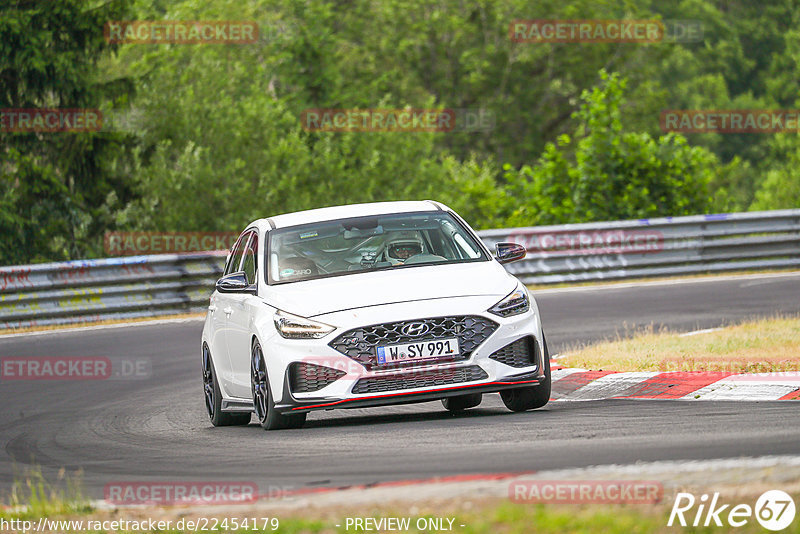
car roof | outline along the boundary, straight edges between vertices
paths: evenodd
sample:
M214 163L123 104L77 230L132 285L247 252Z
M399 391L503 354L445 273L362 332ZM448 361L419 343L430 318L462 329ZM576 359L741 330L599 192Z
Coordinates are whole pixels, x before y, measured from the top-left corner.
M258 226L264 228L283 228L310 223L353 217L381 215L399 213L442 210L449 211L447 207L440 203L429 200L422 201L398 201L369 203L327 207L283 214L256 221L249 226Z

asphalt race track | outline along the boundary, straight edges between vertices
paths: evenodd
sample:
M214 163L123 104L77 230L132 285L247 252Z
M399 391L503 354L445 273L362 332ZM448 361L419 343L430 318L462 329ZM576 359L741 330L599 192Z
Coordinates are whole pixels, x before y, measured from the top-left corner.
M84 381L0 381L0 493L5 493L29 465L40 466L46 478L55 481L59 469L82 472L83 485L93 497L102 497L106 483L150 480L255 481L261 490L333 486L473 473L518 472L613 463L789 454L800 454L800 403L788 402L605 401L552 403L542 410L520 414L508 413L497 395L485 396L481 407L459 416L450 415L438 402L387 408L312 413L304 429L265 433L259 426L213 428L206 417L201 386L199 341L201 321L0 338L0 357L29 356L105 356L115 362L150 359L152 376L140 379ZM685 331L711 327L751 317L800 312L800 273L675 282L596 289L547 290L536 293L552 353L572 344L617 335L651 324Z

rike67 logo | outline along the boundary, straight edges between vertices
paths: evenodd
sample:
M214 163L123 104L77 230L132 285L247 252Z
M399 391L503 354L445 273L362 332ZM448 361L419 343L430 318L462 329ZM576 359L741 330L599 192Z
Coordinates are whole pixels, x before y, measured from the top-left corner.
M692 493L678 493L670 514L667 526L719 526L741 527L745 525L754 517L759 524L764 528L771 531L782 531L791 525L795 517L796 509L794 501L790 495L780 490L771 490L762 494L757 500L754 507L747 504L721 504L719 500L719 493L715 492L710 498L708 494L702 494L698 500Z

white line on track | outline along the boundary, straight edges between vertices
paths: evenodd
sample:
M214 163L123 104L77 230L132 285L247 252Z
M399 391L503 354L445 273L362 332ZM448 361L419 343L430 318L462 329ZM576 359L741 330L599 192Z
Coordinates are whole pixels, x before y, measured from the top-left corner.
M192 317L188 318L158 319L149 320L135 321L103 325L81 326L73 326L66 328L56 328L47 330L7 334L0 335L0 339L30 336L36 336L52 334L60 334L102 330L120 328L128 328L140 326L155 326L167 324L173 324L204 321L204 317Z
M631 388L640 384L648 379L660 374L657 372L626 372L624 373L615 373L598 378L579 388L574 392L567 396L567 400L603 400L619 396L623 394Z
M726 400L743 401L775 401L797 390L798 385L769 383L736 383L720 381L704 387L685 396L682 400L722 401Z
M788 277L787 278L800 276L800 271L795 271L791 272L741 275L733 275L713 276L693 278L684 278L672 280L666 280L646 281L623 283L610 283L585 286L530 290L534 295L552 293L560 293L584 291L609 290L651 286L693 284L701 283L735 281L738 280L763 280L768 281L767 279ZM583 281L576 281L577 284Z

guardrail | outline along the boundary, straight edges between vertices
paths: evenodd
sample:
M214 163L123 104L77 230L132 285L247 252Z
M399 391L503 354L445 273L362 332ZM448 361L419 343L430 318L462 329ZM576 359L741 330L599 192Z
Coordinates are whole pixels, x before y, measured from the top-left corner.
M41 264L0 268L0 329L88 322L110 319L121 319L200 312L206 308L216 280L222 272L227 251L205 253L138 256Z
M595 280L608 280L754 269L794 268L800 266L800 209L681 217L490 230L478 232L490 249L500 240L525 244L528 250L527 259L505 266L527 284L545 284ZM0 328L76 323L110 319L121 319L204 311L215 281L222 272L226 251L204 253L125 257L0 268Z
M481 237L491 249L498 241L511 241L526 245L528 254L525 260L507 265L507 269L528 284L542 284L710 273L739 270L789 268L800 266L800 209L676 217L491 230L480 232Z

